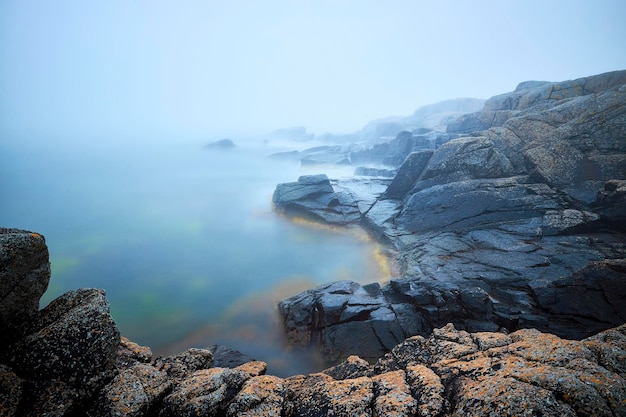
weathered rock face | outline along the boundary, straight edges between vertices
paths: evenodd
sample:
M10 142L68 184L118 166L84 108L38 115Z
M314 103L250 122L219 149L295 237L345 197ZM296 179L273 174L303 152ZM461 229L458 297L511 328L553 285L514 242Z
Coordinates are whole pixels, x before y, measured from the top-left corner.
M430 159L434 151L432 150L421 151L413 152L407 156L404 162L398 171L393 180L389 185L384 194L384 198L389 199L400 199L412 188Z
M427 334L431 329L451 322L467 331L478 331L532 327L564 337L579 339L622 322L624 315L626 277L621 266L626 258L624 227L626 215L626 70L562 83L523 82L516 91L487 100L483 110L449 125L448 132L472 134L443 143L435 150L410 154L385 192L370 207L360 207L362 222L377 238L395 248L399 277L381 288L374 308L347 300L333 311L350 311L354 319L336 318L320 309L307 324L311 304L321 306L332 287L314 289L305 296L283 300L281 307L290 339L299 344L310 336L331 359L355 353L367 357L387 348L388 342L377 339L374 345L356 342L360 335L374 334L372 322L397 342L412 334ZM393 311L374 319L372 311ZM469 128L481 120L490 120L489 124Z
M120 353L128 360L136 352L132 366L118 368L116 375L100 387L93 399L66 407L67 397L48 398L46 409L33 414L20 403L21 386L19 378L7 368L0 366L0 410L7 416L38 415L136 416L244 416L273 415L319 417L331 415L400 416L476 416L529 415L560 416L623 415L626 409L626 324L581 341L566 340L534 330L522 330L512 333L466 333L448 325L433 331L428 338L417 336L405 340L372 364L356 356L320 373L282 378L265 374L267 368L263 362L251 362L232 368L215 367L209 362L196 360L207 355L208 351L195 350L161 362L191 365L183 372L172 376L157 362L143 363L145 351L124 340Z
M326 174L301 176L297 182L292 183L278 184L273 196L273 203L275 208L290 214L329 223L344 224L354 223L360 221L360 214L355 202L344 194L335 192Z
M89 397L107 380L112 377L120 335L118 330L109 314L109 308L103 290L87 289L67 293L55 300L41 312L41 320L31 325L36 330L8 346L2 362L9 366L22 380L23 392L19 400L20 408L25 415L43 415L48 412L52 415L61 415L72 410ZM52 405L64 411L60 414L51 409Z
M447 124L447 131L451 133L460 133L464 134L486 130L493 127L501 126L510 118L524 115L530 112L535 112L554 107L572 98L584 96L592 96L622 85L626 84L626 73L622 71L616 71L597 76L587 77L574 80L555 83L542 81L529 81L520 83L515 91L495 96L486 101L481 111L465 114Z
M399 344L372 365L355 356L321 373L295 376L285 379L264 374L262 363L251 363L235 368L210 368L190 373L167 391L165 396L155 396L144 412L134 412L137 397L127 395L134 389L122 390L116 401L118 406L126 404L126 415L142 416L147 415L225 415L229 416L276 415L318 417L331 415L400 416L477 416L528 415L561 416L621 415L625 412L626 384L625 376L626 326L621 326L581 341L569 341L533 330L521 330L510 334L485 332L467 333L448 325L433 331L427 339L418 335ZM110 386L124 379L129 372L121 372ZM158 377L151 386L160 387ZM143 373L150 366L142 365Z
M48 250L43 236L39 234L17 229L0 228L0 281L0 346L7 344L24 334L27 330L27 324L37 316L39 308L39 300L47 288L50 277L50 265L48 259Z

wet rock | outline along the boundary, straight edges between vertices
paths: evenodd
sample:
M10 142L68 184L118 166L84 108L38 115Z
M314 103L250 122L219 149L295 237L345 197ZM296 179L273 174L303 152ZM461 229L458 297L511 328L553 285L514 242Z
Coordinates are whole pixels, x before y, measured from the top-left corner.
M593 207L602 218L613 227L623 231L626 231L626 202L626 180L609 180L597 191L597 196L593 203Z
M467 137L453 140L444 144L435 151L421 174L419 179L440 183L444 183L477 178L500 178L513 176L517 174L514 166L508 158L505 150L501 150L492 140L486 137Z
M434 148L434 140L430 140L429 135L415 135L411 132L407 131L403 131L398 133L394 139L389 144L386 154L382 160L383 165L398 166L402 165L409 154L418 150Z
M211 352L213 359L212 367L234 368L244 364L253 361L254 359L234 349L221 345L212 345L207 349Z
M350 335L369 335L362 339L361 350L349 351L364 357L365 352L389 349L380 336L399 335L389 310L393 312L404 336L422 334L450 322L471 332L535 328L564 337L580 339L624 321L623 267L618 266L626 256L624 235L626 144L623 139L626 128L626 70L558 83L535 82L521 83L516 91L489 99L481 112L458 119L457 127L466 122L473 126L451 130L468 132L480 125L482 131L446 142L430 153L411 154L385 192L362 213L363 224L377 238L394 249L398 276L382 287L377 309L357 305L345 309L351 315L340 322L321 311L321 321L300 322L297 329L286 318L286 328L293 340L298 332L308 332L327 354L338 355L337 348L348 350ZM386 329L377 333L371 320L375 310ZM289 310L289 316L303 318L295 304ZM299 305L309 309L310 298L303 298ZM377 342L364 343L373 335ZM405 143L410 134L402 133Z
M416 312L403 309L399 315L384 297L377 285L362 287L356 283L348 281L340 281L329 285L323 285L294 297L283 300L279 303L279 309L284 319L287 338L291 344L304 347L317 343L328 359L335 360L347 357L353 352L364 358L377 358L404 339L406 333L402 326L413 321Z
M352 200L350 196L344 193L336 193L333 188L326 174L301 176L297 182L278 184L273 195L273 204L276 209L291 216L299 216L332 224L340 224L359 223L360 215L356 201Z
M40 234L18 229L0 228L0 349L23 335L28 331L29 323L36 318L39 310L39 300L47 288L50 277L50 266L48 258L48 250L44 237Z
M357 283L345 281L318 287L293 297L282 300L279 304L288 340L295 347L317 346L327 359L334 360L355 354L367 359L379 357L410 335L427 335L436 327L451 322L474 332L495 331L502 327L512 331L522 327L536 327L568 337L580 339L626 320L624 285L626 281L622 260L600 261L588 264L589 259L580 258L575 245L566 245L561 241L565 259L574 265L577 261L583 268L572 272L563 269L559 254L545 255L531 245L520 263L511 262L504 253L500 256L495 248L467 251L465 264L451 264L450 259L441 259L438 252L432 253L434 264L423 263L420 270L426 273L438 271L439 280L413 278L393 279L384 287L372 286L362 287ZM481 237L493 245L505 246L516 243L495 234ZM530 286L523 272L533 265L545 265L530 269L537 274ZM450 282L447 277L455 278L459 267L465 267L465 281ZM478 261L484 266L474 272L465 265ZM481 339L475 342L484 345L500 342ZM508 277L502 273L505 262L511 271ZM426 261L430 255L422 251L422 261ZM461 247L462 241L446 242ZM499 278L488 281L489 274ZM434 239L429 244L438 244Z
M412 188L426 166L433 153L433 150L426 150L413 152L407 156L405 161L402 164L394 178L388 187L384 194L384 198L389 199L400 199L404 197L406 193Z
M525 184L523 178L494 179L493 180L483 179L460 181L427 188L410 195L396 220L396 227L413 232L444 231L461 231L470 229L491 228L508 223L530 222L532 218L541 219L544 210L562 208L564 204L556 193L545 185Z
M616 326L626 321L626 309L623 304L626 297L626 258L593 262L570 276L556 280L548 286L535 288L534 293L538 303L552 317L552 321L556 322L561 321L563 317L575 317L578 319L570 323L562 323L563 327L570 327L568 334L578 339L590 336L610 326Z

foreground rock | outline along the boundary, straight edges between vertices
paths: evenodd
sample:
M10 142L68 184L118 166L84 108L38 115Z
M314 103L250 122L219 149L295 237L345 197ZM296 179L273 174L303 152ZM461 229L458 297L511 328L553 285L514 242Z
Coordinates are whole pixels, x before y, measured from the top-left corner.
M410 335L427 335L432 329L450 322L467 331L493 331L504 328L511 332L521 328L534 328L568 338L580 339L623 322L626 318L626 222L626 70L560 83L524 82L513 92L490 98L480 112L469 114L448 125L448 133L462 136L434 148L410 153L387 188L369 205L358 205L363 226L394 250L398 276L382 287L343 283L341 293L332 285L315 289L280 302L289 340L298 345L318 345L329 359L342 358L351 353L373 358Z
M38 316L39 300L47 288L50 276L50 265L48 259L48 250L43 237L39 234L17 229L0 228L0 265L4 266L0 270L0 345L7 344L27 331L27 324Z
M139 416L161 416L224 415L228 416L263 415L304 416L310 417L334 415L399 416L505 416L528 415L559 416L606 416L623 415L626 411L626 325L606 331L583 341L569 341L533 330L522 330L512 333L466 333L448 325L435 331L427 338L415 336L396 346L372 365L354 355L342 363L316 374L294 376L286 379L267 375L264 362L250 362L234 368L212 367L210 361L195 361L200 350L179 355L178 363L193 364L174 377L167 374L158 360L152 364L136 364L120 372L100 393L88 412L90 416L128 415Z
M319 373L281 378L269 375L265 364L223 347L204 349L193 348L174 356L153 358L149 348L140 346L122 337L110 316L104 290L82 289L64 294L32 318L21 321L27 335L13 335L14 342L0 345L0 416L76 416L103 417L116 416L155 417L178 416L251 416L268 415L294 417L351 416L503 416L526 415L561 416L613 416L626 414L626 323L581 341L570 341L534 330L522 330L511 333L469 333L455 329L451 324L433 330L429 337L415 336L389 347L391 351L370 363L356 356ZM339 311L343 302L372 306L372 321L387 314L374 303L383 299L377 286L360 287L349 283L337 283L323 301L326 317L338 314L348 316L357 312L349 307ZM12 229L3 239L0 249L13 251L10 263L3 261L0 270L48 263L42 236ZM27 291L19 297L30 305L40 298ZM373 338L385 338L383 328L372 322ZM29 234L40 250L22 244ZM13 298L0 299L0 308L11 306ZM604 272L599 268L596 275L599 281Z

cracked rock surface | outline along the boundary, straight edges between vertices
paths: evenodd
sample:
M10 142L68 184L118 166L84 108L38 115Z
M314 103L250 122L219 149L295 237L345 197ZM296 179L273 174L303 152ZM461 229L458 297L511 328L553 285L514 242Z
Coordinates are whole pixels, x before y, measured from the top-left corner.
M296 346L316 346L332 361L354 354L373 359L411 335L424 335L449 322L462 329L475 332L534 328L568 338L581 339L622 323L626 318L626 102L626 70L557 83L522 82L515 91L490 98L481 111L465 115L447 125L449 133L462 136L444 143L433 151L419 151L408 156L389 185L372 200L359 197L358 179L335 181L332 187L354 197L349 206L359 208L361 224L390 249L398 273L384 285L362 285L345 282L325 285L282 300L280 306L288 339Z

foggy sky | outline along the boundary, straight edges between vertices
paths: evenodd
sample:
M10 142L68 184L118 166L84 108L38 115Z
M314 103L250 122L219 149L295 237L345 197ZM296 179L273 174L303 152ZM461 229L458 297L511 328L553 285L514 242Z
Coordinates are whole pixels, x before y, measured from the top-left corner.
M60 0L52 1L0 1L0 135L36 132L162 132L214 136L243 133L265 133L278 128L303 125L314 134L356 132L370 120L386 116L411 114L418 106L458 97L485 98L514 89L519 82L532 79L558 81L626 68L626 4L623 0L459 1L296 0L240 1Z

